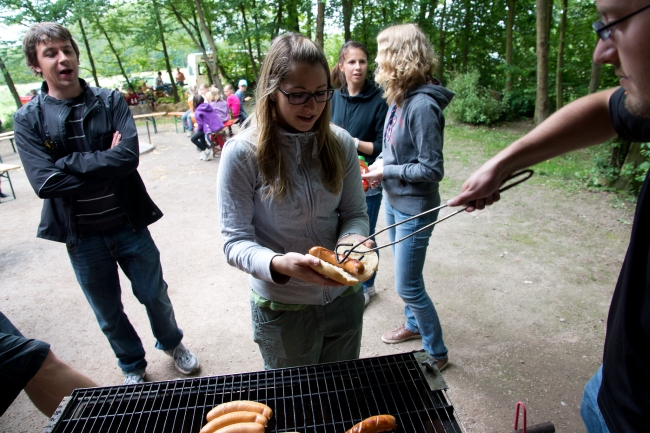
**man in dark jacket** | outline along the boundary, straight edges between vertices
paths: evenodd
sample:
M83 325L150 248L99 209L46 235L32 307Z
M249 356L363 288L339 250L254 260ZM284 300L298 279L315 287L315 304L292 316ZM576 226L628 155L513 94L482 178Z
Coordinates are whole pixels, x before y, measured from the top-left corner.
M176 368L184 374L190 374L199 367L198 359L181 342L183 334L177 325L160 264L159 252L146 227L163 215L150 198L138 173L139 151L137 132L132 116L124 99L118 92L91 87L78 77L79 53L78 46L67 29L55 23L40 23L32 26L24 37L23 48L28 64L34 73L44 78L41 94L20 109L14 117L16 143L28 178L37 195L45 200L37 237L66 243L69 256L78 281L116 355L127 384L143 382L146 368L145 351L141 341L123 310L117 264L131 281L134 294L147 310L157 347L173 357Z

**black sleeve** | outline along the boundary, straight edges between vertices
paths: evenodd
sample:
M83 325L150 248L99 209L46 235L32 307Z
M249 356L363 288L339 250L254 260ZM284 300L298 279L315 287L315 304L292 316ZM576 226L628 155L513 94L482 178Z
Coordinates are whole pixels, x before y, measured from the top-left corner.
M109 116L111 116L115 131L106 131L111 133L117 131L121 133L122 137L120 143L112 149L90 152L74 152L56 161L56 167L66 173L85 177L109 179L117 177L122 177L137 169L139 162L139 145L136 127L130 110L124 98L113 92L109 99Z
M36 125L28 121L19 111L14 116L14 126L15 140L26 175L33 189L40 198L51 198L69 196L85 192L107 182L103 179L86 179L64 172L56 166L53 158L44 144L42 136L36 129Z
M624 139L634 142L650 142L650 119L640 117L636 116L629 112L625 105L626 101L626 93L624 88L619 88L611 97L609 103L610 114L614 128L618 135Z

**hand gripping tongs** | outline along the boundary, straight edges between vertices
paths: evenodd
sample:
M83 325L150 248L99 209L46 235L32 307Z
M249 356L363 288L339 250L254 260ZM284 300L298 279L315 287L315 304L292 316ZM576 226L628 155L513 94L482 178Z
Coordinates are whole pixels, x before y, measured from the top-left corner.
M380 230L355 244L351 243L338 243L335 248L337 263L343 263L353 251L361 254L382 249L394 245L451 217L466 210L468 206L464 207L441 218L396 241L370 249L365 249L362 251L354 251L366 241L391 228L444 208L448 206L446 203L435 208L423 212L405 220L391 225ZM509 176L502 182L501 187L498 191L501 193L527 180L533 175L534 171L530 169L526 169L514 173ZM353 247L344 250L342 254L338 252L340 247Z

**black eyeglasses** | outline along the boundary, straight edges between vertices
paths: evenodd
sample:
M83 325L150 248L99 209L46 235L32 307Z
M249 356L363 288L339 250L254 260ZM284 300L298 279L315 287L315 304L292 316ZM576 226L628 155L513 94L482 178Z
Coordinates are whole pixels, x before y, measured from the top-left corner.
M611 34L611 28L620 23L645 10L650 8L650 3L644 7L633 12L621 18L605 25L601 19L593 23L593 27L600 39L604 41L610 38Z
M278 88L288 99L289 104L294 105L301 105L307 103L312 96L316 102L320 103L329 101L332 97L335 89L329 89L312 93L305 92L295 93L291 93L287 92L280 88Z

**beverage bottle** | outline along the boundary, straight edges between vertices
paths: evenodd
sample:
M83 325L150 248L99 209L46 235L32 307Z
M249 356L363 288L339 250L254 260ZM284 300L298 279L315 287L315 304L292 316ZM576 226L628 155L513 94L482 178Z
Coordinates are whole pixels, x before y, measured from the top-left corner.
M361 174L367 173L369 172L367 163L365 162L365 158L362 156L358 156L360 166ZM363 179L362 180L362 185L365 193L366 192L367 192L369 188L369 184L367 180Z

